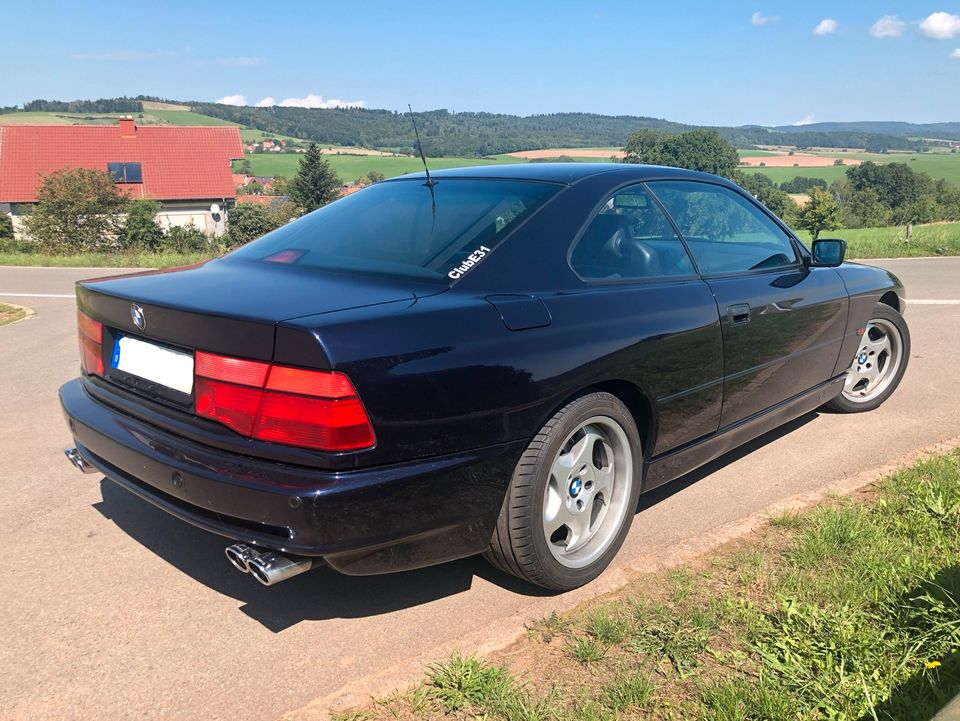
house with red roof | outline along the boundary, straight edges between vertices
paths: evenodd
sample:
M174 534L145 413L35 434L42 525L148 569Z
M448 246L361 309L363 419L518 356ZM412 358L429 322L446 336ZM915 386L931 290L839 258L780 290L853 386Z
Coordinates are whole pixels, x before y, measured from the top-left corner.
M236 126L137 126L133 119L124 118L116 125L0 125L0 210L13 216L15 230L19 228L18 218L36 202L43 177L57 170L79 167L102 170L112 175L123 193L132 198L152 199L162 202L158 220L163 227L192 225L210 235L219 235L225 231L226 209L235 202L236 192L231 172L231 161L243 158L243 142Z

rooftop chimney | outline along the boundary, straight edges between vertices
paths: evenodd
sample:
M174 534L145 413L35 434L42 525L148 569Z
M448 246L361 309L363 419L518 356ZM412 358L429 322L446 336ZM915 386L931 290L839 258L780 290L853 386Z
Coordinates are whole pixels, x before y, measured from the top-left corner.
M136 126L133 117L119 118L119 128L121 137L136 137Z

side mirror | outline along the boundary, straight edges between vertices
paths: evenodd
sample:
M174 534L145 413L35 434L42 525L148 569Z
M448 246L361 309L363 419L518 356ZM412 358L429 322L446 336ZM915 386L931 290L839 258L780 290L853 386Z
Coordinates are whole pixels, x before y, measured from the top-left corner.
M846 251L846 241L841 239L821 239L813 241L812 248L812 261L811 265L819 267L836 267L842 264L844 260Z

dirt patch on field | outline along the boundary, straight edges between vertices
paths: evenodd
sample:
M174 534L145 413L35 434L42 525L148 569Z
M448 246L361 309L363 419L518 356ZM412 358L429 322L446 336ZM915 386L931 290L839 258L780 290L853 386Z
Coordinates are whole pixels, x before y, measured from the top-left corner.
M507 155L520 158L529 159L553 158L565 155L573 157L588 158L606 158L615 157L620 158L624 157L624 152L618 149L604 150L577 148L556 148L554 149L548 149L521 151L509 153Z
M838 158L824 156L796 154L792 155L776 155L753 157L744 157L740 159L741 165L753 167L824 167L833 166ZM841 158L844 165L859 165L862 160L851 158Z

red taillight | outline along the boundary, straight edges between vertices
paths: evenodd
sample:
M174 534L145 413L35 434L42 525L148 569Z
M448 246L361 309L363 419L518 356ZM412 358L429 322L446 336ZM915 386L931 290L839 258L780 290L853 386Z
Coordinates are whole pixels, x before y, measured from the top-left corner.
M307 370L229 357L198 351L196 355L195 376L196 411L198 415L213 419L244 435L260 440L322 450L339 452L371 447L375 442L375 436L368 417L349 378L340 372Z
M78 310L77 316L78 320L78 331L81 361L85 373L103 376L104 370L102 347L102 338L103 328L102 324Z

